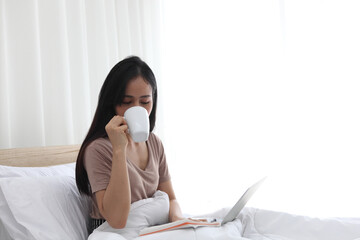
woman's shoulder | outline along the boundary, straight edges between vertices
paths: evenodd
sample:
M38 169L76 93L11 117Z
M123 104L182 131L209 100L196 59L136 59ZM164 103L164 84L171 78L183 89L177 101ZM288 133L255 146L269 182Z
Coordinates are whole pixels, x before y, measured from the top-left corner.
M164 152L164 148L161 140L156 134L152 133L150 133L148 140L148 146L150 147L150 151L154 153L154 154L159 156L163 154Z
M104 154L109 153L111 154L112 150L112 146L110 141L108 138L104 138L102 137L94 140L87 146L85 151L88 152L95 153L95 152Z
M92 141L89 145L89 147L105 146L109 146L109 145L111 146L110 140L109 139L104 137L99 137L101 138L98 138Z
M159 144L162 145L162 141L161 140L155 133L151 132L149 135L149 139L148 137L149 142L159 145Z
M85 167L89 172L89 169L99 168L103 168L105 165L108 169L110 165L111 167L112 157L112 147L110 142L108 138L100 138L93 140L86 148L84 154L84 159Z

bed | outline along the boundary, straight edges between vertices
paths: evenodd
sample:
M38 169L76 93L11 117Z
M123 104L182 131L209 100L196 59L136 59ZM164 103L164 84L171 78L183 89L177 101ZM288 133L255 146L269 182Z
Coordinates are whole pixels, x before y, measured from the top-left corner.
M158 192L152 198L133 203L126 228L120 230L111 228L106 221L94 234L89 236L89 223L90 199L79 194L76 187L74 170L76 157L80 146L76 145L64 146L12 149L0 150L0 240L17 239L35 240L61 239L88 240L107 239L112 240L135 239L140 240L173 239L201 240L218 239L291 240L360 240L360 218L329 218L325 219L313 218L254 208L245 208L234 221L220 228L214 228L180 229L142 237L138 237L139 230L149 225L160 224L166 221L166 213L167 195ZM221 218L227 213L228 209L224 208L198 217L214 217Z

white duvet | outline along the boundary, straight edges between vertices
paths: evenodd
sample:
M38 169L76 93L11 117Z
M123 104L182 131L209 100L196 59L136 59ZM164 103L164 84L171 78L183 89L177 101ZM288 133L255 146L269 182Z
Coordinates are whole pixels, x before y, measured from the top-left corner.
M251 239L256 240L360 240L360 218L352 219L341 218L335 219L321 219L295 215L252 208L245 208L234 221L228 223L221 227L205 227L174 230L138 237L139 232L142 228L153 225L166 223L169 204L167 195L160 191L155 194L153 198L142 200L132 204L127 224L124 229L112 229L107 222L104 223L89 236L88 240L122 240L126 239L147 240L243 240ZM198 217L208 217L223 218L230 209L222 209L216 212Z

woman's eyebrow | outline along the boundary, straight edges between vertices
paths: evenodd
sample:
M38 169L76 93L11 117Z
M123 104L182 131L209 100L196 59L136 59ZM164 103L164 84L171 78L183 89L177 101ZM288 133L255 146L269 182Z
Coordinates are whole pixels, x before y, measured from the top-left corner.
M152 96L150 95L142 95L144 96L140 96L140 98L147 98ZM124 97L129 98L133 98L135 97L130 95L126 95Z

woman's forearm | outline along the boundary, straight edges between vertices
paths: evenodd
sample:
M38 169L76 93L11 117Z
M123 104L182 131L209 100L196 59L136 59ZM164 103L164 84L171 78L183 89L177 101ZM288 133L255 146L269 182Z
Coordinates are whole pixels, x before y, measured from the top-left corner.
M169 221L171 222L179 220L184 219L180 206L176 199L171 199L169 203L170 203L169 214Z
M109 184L105 192L103 200L103 209L106 219L110 225L114 228L121 228L125 227L128 216L130 210L131 198L131 193L128 174L127 168L126 157L126 153L123 151L116 151L118 152L113 152L113 156L111 176Z
M180 206L177 200L173 189L171 180L169 180L159 184L158 189L159 190L164 192L168 194L169 198L169 221L171 222L179 220L184 219Z

